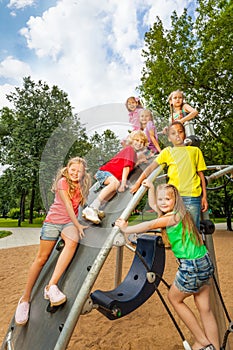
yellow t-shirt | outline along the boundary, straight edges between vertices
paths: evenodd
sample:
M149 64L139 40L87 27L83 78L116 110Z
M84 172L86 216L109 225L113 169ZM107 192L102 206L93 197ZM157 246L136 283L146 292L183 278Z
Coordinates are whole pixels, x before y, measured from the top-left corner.
M160 165L165 163L168 167L168 170L167 174L169 179L168 182L173 185L177 188L181 196L186 196L197 197L201 195L202 191L201 180L197 172L207 170L203 155L201 151L198 147L190 146L171 147L169 146L162 150L160 154L157 157L155 161Z

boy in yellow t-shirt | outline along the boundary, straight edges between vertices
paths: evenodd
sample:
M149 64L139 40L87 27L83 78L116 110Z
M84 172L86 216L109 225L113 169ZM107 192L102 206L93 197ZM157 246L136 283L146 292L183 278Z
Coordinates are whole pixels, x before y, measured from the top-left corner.
M156 159L146 168L131 189L132 193L136 192L145 178L157 167L162 164L166 164L168 167L168 183L174 185L178 190L188 211L190 211L198 230L200 226L200 211L206 211L208 207L206 192L206 186L203 171L207 169L202 152L198 147L190 146L185 146L184 141L185 137L185 130L183 124L178 121L174 121L168 128L168 139L172 142L173 147L170 146L163 149Z

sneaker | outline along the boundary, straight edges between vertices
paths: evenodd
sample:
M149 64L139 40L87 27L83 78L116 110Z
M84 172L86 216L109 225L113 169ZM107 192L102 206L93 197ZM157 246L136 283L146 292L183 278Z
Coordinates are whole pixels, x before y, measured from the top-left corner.
M21 302L21 298L18 303L18 305L15 314L15 323L22 326L26 324L28 320L29 316L29 312L30 306L29 302Z
M104 211L100 210L97 210L98 217L102 220L105 216L105 215Z
M207 345L207 346L200 349L201 350L216 350L216 348L212 345L214 344L211 344Z
M44 299L49 300L50 300L50 305L53 306L58 306L66 302L67 299L65 294L64 294L60 291L56 285L51 285L48 290L48 286L47 285L44 289Z
M87 220L93 222L95 224L99 224L101 221L98 215L98 213L97 209L95 209L91 207L87 206L82 212L82 216Z

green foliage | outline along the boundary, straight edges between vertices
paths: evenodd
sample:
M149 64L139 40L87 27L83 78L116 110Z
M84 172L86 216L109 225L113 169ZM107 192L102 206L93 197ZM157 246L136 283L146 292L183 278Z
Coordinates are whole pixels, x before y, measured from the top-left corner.
M4 230L0 230L0 239L8 236L12 234L12 232L10 231Z
M0 143L0 147L1 163L10 165L9 172L11 175L11 183L10 187L12 194L17 194L18 204L20 200L21 218L24 211L26 197L30 198L29 202L31 221L33 216L33 211L35 203L38 207L42 207L40 195L40 185L42 183L42 195L45 199L46 206L48 189L51 185L54 174L64 163L68 157L74 154L81 156L85 154L87 148L87 137L77 116L73 115L71 105L67 98L67 94L55 86L51 88L40 80L37 84L29 77L25 77L23 88L15 88L15 91L6 96L13 105L15 107L11 109L6 107L0 111L0 123L5 132L1 134ZM40 172L41 183L39 181L39 168Z
M93 175L95 174L99 167L109 160L116 154L120 151L121 148L120 141L116 135L110 130L108 129L109 130L105 130L100 136L96 131L94 134L90 139L90 145L91 147L89 151L86 155L85 157L87 161L90 173Z
M194 121L196 134L200 136L202 141L201 146L207 165L232 164L232 131L233 119L232 100L233 96L232 85L233 71L232 58L233 36L232 32L233 22L233 6L232 1L224 0L198 0L197 13L195 19L191 18L185 8L180 18L175 11L171 18L171 28L166 30L158 17L153 26L145 36L145 49L143 53L145 64L142 72L141 83L138 89L149 107L154 111L157 128L161 130L168 123L169 109L167 98L171 91L178 89L185 91L187 102L199 110L199 115ZM213 198L218 198L219 205L223 206L225 195L224 190L210 194L210 207L218 205ZM233 187L231 182L228 187L229 199L233 197Z

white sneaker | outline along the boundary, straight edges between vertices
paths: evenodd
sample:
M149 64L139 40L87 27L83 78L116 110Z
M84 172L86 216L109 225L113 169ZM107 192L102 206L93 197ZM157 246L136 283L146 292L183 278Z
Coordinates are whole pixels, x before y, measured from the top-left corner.
M98 215L98 210L88 206L82 211L82 216L87 220L92 222L96 224L99 224L101 221Z

